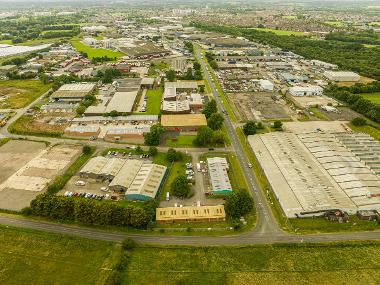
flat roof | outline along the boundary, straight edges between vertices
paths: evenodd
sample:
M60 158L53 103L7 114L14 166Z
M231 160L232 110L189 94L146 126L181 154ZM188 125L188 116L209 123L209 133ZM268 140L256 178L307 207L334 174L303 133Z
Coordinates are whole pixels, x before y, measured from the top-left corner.
M196 89L198 88L198 84L197 81L192 81L193 80L189 81L181 81L169 82L165 82L165 88L169 88L184 89Z
M125 163L118 173L109 185L111 187L119 186L120 187L127 189L129 188L135 178L143 163L143 160L130 159L125 162Z
M211 184L212 188L212 192L227 192L232 191L232 188L228 174L228 171L229 167L226 158L222 157L214 157L212 158L207 158L209 177L210 175Z
M136 91L126 92L116 92L111 99L106 107L105 113L109 113L114 110L120 113L130 113L132 112L135 101L138 94L138 93L137 89Z
M162 126L167 127L189 127L196 126L194 127L203 126L207 126L207 120L204 114L180 114L178 115L162 115L161 118L161 122Z
M217 219L225 219L226 216L224 206L222 205L218 205L214 206L194 206L176 207L156 208L156 221L171 221L192 220Z

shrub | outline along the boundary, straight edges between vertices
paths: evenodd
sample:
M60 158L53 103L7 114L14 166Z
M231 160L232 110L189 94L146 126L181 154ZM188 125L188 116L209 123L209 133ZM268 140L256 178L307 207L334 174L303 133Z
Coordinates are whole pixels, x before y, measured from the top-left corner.
M123 240L122 244L122 248L125 250L130 250L135 248L137 244L136 244L135 240L134 240L131 238L127 237L127 238Z
M366 119L361 117L356 117L358 118L355 118L351 121L352 125L357 126L363 126L367 125L367 123Z

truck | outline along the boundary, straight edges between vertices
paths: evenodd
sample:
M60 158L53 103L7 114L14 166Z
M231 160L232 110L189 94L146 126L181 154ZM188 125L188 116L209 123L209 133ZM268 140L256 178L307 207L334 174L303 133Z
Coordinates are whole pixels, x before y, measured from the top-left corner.
M170 194L168 191L166 194L166 201L169 201L170 199Z
M197 166L197 171L200 172L201 172L201 167L200 163L197 163L196 168Z

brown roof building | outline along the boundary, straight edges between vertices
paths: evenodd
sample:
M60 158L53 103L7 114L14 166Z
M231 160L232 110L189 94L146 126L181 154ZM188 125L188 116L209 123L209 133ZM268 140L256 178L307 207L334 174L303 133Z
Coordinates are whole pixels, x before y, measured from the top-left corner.
M176 207L156 208L156 222L159 223L190 222L196 221L224 221L226 217L225 211L223 205L219 205L215 206L196 206Z

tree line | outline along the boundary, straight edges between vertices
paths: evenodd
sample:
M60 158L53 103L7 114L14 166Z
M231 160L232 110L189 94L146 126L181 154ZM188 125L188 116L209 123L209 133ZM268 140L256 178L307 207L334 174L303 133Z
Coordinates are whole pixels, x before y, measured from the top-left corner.
M197 23L193 23L194 26L203 30L212 31L239 36L265 44L282 48L285 51L291 51L308 59L316 59L339 65L340 68L354 71L366 76L380 80L380 48L366 48L361 43L351 42L345 42L333 40L316 40L308 37L290 36L283 36L277 35L272 32L265 32L253 29L242 28L226 26L210 25Z
M23 210L24 213L56 220L77 222L89 225L101 225L124 226L136 228L146 228L153 218L157 204L154 199L152 202L147 202L142 206L122 206L116 203L109 201L96 201L91 199L81 198L73 198L48 194L48 193L38 195L31 203L30 207Z

